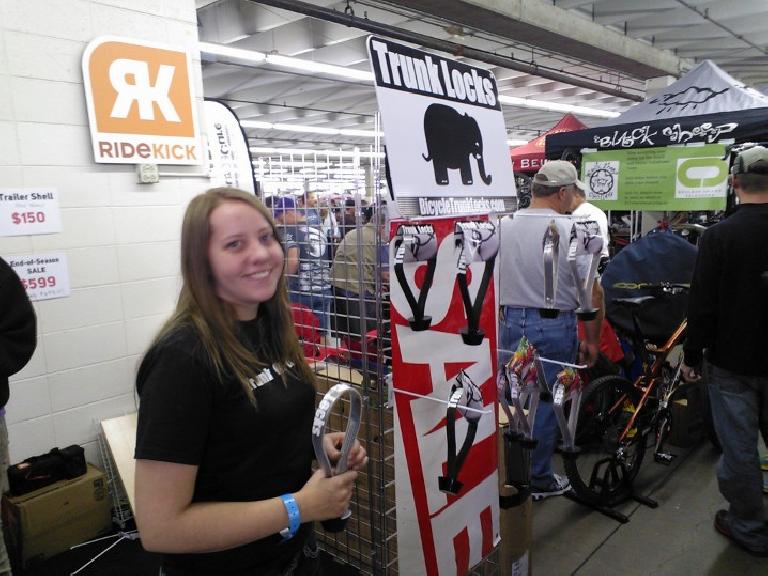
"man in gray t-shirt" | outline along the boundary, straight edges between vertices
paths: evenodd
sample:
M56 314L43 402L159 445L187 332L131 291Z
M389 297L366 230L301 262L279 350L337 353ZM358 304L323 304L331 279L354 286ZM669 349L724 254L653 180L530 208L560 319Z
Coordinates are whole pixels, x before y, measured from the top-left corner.
M526 337L541 357L562 362L594 364L599 346L599 329L602 313L594 320L585 323L586 342L578 343L575 310L578 306L577 288L567 258L572 221L565 213L570 210L576 187L583 187L573 165L564 161L553 161L544 165L533 180L531 208L522 209L502 221L500 226L499 273L500 314L499 335L500 361L505 362L522 337ZM531 489L534 500L561 494L571 489L567 478L553 474L551 462L557 438L557 424L551 397L544 394L538 408L533 428L533 438L538 442L532 453ZM558 283L554 306L559 312L556 318L544 318L539 311L545 307L543 245L544 233L552 221L557 226L560 237L558 260ZM561 368L547 363L544 368L547 385L551 389Z

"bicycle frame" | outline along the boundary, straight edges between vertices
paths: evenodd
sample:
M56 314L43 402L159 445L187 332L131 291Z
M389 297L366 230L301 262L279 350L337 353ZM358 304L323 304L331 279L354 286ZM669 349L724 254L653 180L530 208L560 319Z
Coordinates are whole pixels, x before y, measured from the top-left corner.
M655 389L659 379L663 365L670 350L680 343L687 327L687 319L683 321L668 339L664 345L660 347L647 343L642 344L645 352L643 360L644 366L643 374L637 377L633 383L633 387L642 393L639 401L632 416L619 437L620 444L625 440L630 430L634 428L638 415L644 408L648 398ZM622 396L610 409L611 412L621 408L626 397ZM664 405L675 390L667 391L667 396L664 400ZM650 364L646 362L648 355L654 355L654 360Z

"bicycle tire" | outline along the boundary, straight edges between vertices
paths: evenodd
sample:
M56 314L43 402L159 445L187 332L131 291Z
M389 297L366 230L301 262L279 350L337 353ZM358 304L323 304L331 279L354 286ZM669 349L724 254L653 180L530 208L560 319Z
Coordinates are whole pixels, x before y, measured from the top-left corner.
M623 395L635 405L639 399L639 395L630 381L620 376L608 375L592 381L585 389L581 401L575 443L577 450L571 454L564 454L564 469L576 496L590 505L613 506L629 497L632 492L632 484L639 471L645 453L647 432L639 424L633 437L618 444L618 437L627 423L628 413L622 409L620 399Z

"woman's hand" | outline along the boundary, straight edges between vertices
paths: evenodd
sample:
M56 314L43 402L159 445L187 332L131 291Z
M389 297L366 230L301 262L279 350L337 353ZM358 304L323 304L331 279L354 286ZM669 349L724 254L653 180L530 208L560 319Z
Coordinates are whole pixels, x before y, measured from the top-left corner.
M325 434L324 439L324 449L331 463L335 464L338 460L341 454L341 449L345 435L343 432L330 432ZM365 450L357 439L349 450L347 461L347 470L362 471L367 464L368 460Z
M357 475L357 471L349 471L333 477L326 477L323 469L318 469L313 474L307 484L294 495L299 506L302 522L317 521L339 518L348 510L354 485Z

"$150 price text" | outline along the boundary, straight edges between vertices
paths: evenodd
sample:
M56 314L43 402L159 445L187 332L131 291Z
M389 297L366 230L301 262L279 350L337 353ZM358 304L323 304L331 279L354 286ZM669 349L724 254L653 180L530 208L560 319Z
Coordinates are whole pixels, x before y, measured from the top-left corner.
M46 214L42 211L28 211L24 212L13 212L11 215L11 220L14 225L25 224L44 223L46 219Z

